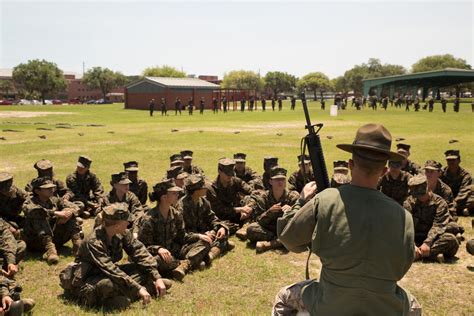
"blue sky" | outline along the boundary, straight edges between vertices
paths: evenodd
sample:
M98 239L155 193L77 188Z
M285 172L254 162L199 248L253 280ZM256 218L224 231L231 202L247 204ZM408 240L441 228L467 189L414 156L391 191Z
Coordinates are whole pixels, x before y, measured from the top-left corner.
M148 66L168 64L193 74L222 75L230 70L241 69L260 71L262 75L271 70L285 71L300 76L313 71L322 71L332 78L342 74L356 64L364 63L371 57L379 58L384 63L400 64L408 68L420 58L428 55L450 53L474 65L473 2L427 2L404 1L400 2L362 1L338 2L274 2L226 1L214 2L196 1L188 2L70 1L53 2L37 1L32 2L0 0L0 68L11 68L22 62L37 58L53 61L64 70L82 72L82 62L89 68L95 66L107 67L129 75L141 73Z

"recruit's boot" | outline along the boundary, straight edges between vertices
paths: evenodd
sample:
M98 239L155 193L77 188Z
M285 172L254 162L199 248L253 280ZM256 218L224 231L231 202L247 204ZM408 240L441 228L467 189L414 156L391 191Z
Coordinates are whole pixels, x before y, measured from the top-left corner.
M59 260L59 259L55 245L52 241L52 238L48 236L45 247L46 251L43 255L43 259L48 261L46 262L51 265L53 264L57 264Z
M173 270L172 271L171 273L173 278L174 279L178 281L182 281L184 278L187 272L190 270L191 264L189 260L181 260L179 266Z
M207 266L205 261L201 261L198 267L199 271L201 271L205 270Z
M24 313L24 304L22 300L16 300L11 303L7 315L16 316L22 316Z
M445 260L444 255L445 254L440 253L438 255L437 253L436 259L438 262L439 263L444 263Z
M35 301L32 299L27 298L23 298L22 301L23 303L24 313L28 313L29 312L33 309L35 305Z
M172 286L172 281L166 278L162 278L161 280L162 280L167 290L171 288Z
M469 216L470 214L470 212L468 208L464 208L462 211L462 215L465 216Z
M73 247L72 248L72 253L74 257L77 255L79 248L82 242L81 236L78 232L77 234L74 234L71 239Z
M282 245L280 241L278 240L273 240L269 241L260 241L256 243L256 252L258 253L262 253L269 250L276 249L282 247Z
M233 241L229 241L228 240L227 245L226 251L232 251L235 247L235 243Z
M211 248L208 254L210 262L211 261L212 261L218 257L221 253L221 249L218 247L215 246Z
M237 230L235 234L239 239L243 241L247 240L247 226L249 225L244 225L243 227Z

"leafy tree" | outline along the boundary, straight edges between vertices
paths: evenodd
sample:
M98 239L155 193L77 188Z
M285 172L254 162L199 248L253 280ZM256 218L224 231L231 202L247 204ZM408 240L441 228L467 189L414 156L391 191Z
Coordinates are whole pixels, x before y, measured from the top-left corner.
M171 66L165 65L164 65L160 67L156 66L157 67L150 67L146 68L143 72L143 76L156 77L170 77L181 78L186 77L186 73L179 70Z
M257 91L261 91L264 85L264 80L256 73L252 71L240 70L232 71L225 74L221 85L223 88L246 89L253 89Z
M9 95L11 91L12 93L14 89L14 86L11 80L1 80L0 83L0 90L2 93L2 94L4 97Z
M317 92L318 90L321 94L326 91L331 89L332 85L329 79L326 75L321 72L313 72L304 76L298 80L297 86L299 91L309 90L314 93L314 100L318 99L317 98Z
M337 92L341 92L345 94L351 89L347 86L346 78L344 76L340 76L331 80L331 83L336 93Z
M64 90L66 87L66 82L62 71L58 68L56 64L48 61L35 59L36 60L30 60L26 63L17 65L13 70L13 80L25 91L27 95L33 95L38 94L45 105L45 99L48 94L52 94Z
M292 91L296 86L296 77L290 74L283 72L276 71L274 72L269 72L264 76L265 87L272 90L273 95L277 96L279 92Z
M86 72L83 78L83 82L91 89L100 89L103 95L103 99L106 100L106 95L111 92L115 88L119 87L126 82L126 78L123 74L119 72L115 72L107 68L98 67L94 67Z
M429 71L438 70L446 68L471 69L471 65L467 64L466 60L460 58L456 58L450 54L446 54L444 55L438 55L428 56L423 58L419 60L414 64L412 66L412 72L415 73Z

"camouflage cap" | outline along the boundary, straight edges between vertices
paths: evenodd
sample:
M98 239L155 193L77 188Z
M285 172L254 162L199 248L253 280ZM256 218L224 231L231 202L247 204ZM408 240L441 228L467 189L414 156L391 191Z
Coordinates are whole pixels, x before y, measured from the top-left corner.
M350 179L349 175L344 174L340 173L335 173L332 178L333 182L340 186L341 185L350 183L351 180Z
M297 156L298 164L301 164L302 159L303 160L305 164L312 162L310 161L310 157L307 155L299 155Z
M426 176L422 174L417 174L419 175L414 176L408 181L408 185L411 187L417 186L425 184L427 184L427 180Z
M4 192L9 191L11 187L13 184L13 175L7 172L0 172L0 191Z
M445 154L445 158L446 160L453 159L460 159L460 151L458 150L448 150L443 154Z
M176 186L174 180L172 179L165 179L154 185L153 190L155 193L160 194L166 192L179 192L183 191L180 187Z
M264 157L264 160L263 165L265 170L270 169L273 167L278 165L278 159L279 158L270 156L268 157Z
M167 178L170 179L175 179L178 175L183 169L181 166L171 166L167 171Z
M112 174L111 177L111 184L129 184L133 182L128 178L128 173L126 172L119 172L121 173Z
M236 163L239 162L245 162L246 160L246 154L244 153L237 153L233 155L234 160Z
M185 151L181 151L181 156L182 154L183 159L193 159L193 151L189 150L183 150Z
M402 155L406 158L407 157L409 153L406 149L402 148L398 148L400 149L397 149L397 153L401 154Z
M205 183L204 177L201 175L199 175L195 174L188 177L185 181L185 186L188 191L195 191L204 188L206 188Z
M172 164L184 163L183 158L181 154L174 154L170 156L170 164L174 165Z
M334 170L348 170L348 166L349 166L348 162L344 160L335 160L337 161L333 161L333 166Z
M46 159L43 159L38 161L34 164L34 168L37 170L48 170L53 168L53 165L51 161Z
M134 172L139 170L138 166L138 162L136 161L131 161L123 163L125 171Z
M281 167L277 166L273 167L272 167L270 171L270 175L271 179L286 179L287 174L287 170Z
M132 214L128 211L128 207L126 203L114 203L104 207L103 210L102 215L103 213L103 218L107 220L124 221L130 221L134 220Z
M40 177L34 179L31 184L34 190L35 189L42 189L55 188L56 186L50 177Z
M181 170L176 177L176 180L180 180L185 179L189 176L189 173L188 173L183 170Z
M398 143L396 146L398 151L398 149L403 149L407 151L408 152L410 151L411 145L404 143Z
M92 162L92 161L89 157L81 155L78 159L77 166L83 168L89 168Z
M220 158L218 162L218 170L224 172L226 175L231 176L235 176L235 172L234 168L235 166L235 162L233 159L227 158Z
M427 169L439 171L442 169L442 164L434 160L427 160L424 165L423 169Z

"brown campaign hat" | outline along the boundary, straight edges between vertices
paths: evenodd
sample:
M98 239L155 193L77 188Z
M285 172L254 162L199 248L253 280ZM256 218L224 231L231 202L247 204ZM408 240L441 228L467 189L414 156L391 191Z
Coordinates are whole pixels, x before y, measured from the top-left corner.
M299 155L297 156L298 164L301 164L302 159L303 160L305 164L312 162L310 161L310 157L307 155Z
M181 154L174 154L170 156L170 164L173 164L184 163L183 158Z
M134 220L132 214L128 211L128 207L127 204L123 203L115 203L108 205L103 208L103 215L102 213L103 218L108 220L125 221L130 221Z
M246 154L244 153L237 153L233 155L234 161L237 162L245 162L246 160Z
M193 159L193 151L189 150L183 150L185 151L181 151L181 155L183 158L184 159Z
M348 170L348 166L349 166L348 162L344 160L337 160L333 162L333 166L334 170Z
M131 161L123 163L125 171L134 172L139 170L138 166L138 162L136 161Z
M78 159L77 166L84 168L89 168L92 162L92 161L89 157L81 155Z
M167 178L170 179L175 179L178 175L183 169L181 166L171 166L167 171Z
M191 191L195 191L204 188L206 188L205 183L204 177L202 175L198 175L197 174L189 176L186 180L185 183L186 190Z
M37 170L45 170L52 169L53 167L51 160L43 159L38 161L34 164L34 168Z
M271 179L286 179L287 171L287 170L281 167L277 166L273 167L272 167L270 171L270 175Z
M235 166L235 162L233 159L227 158L220 158L218 162L218 170L224 172L226 175L231 176L235 176L235 172L234 168Z
M438 171L442 169L442 164L434 160L427 160L425 163L424 168L422 169L427 169L434 170Z
M458 150L448 150L443 154L445 154L445 158L446 160L453 159L460 159L460 151Z
M129 184L133 182L128 178L128 173L126 172L119 172L121 173L112 174L111 177L111 184Z
M52 180L48 177L40 177L34 179L31 184L32 184L33 189L40 189L55 188L56 186Z
M373 152L387 155L386 160L390 160L397 161L406 159L403 155L390 151L391 147L392 139L390 132L381 124L366 124L358 129L354 140L352 144L338 144L337 147L342 150L352 153L357 149L357 154L363 153L367 153ZM364 157L373 160L383 161L382 160L372 157Z
M155 184L155 185L152 190L158 194L170 191L171 192L179 192L183 191L180 187L176 186L174 181L172 180L174 179L165 179Z
M264 164L263 162L264 168L265 170L270 169L273 167L278 165L278 159L279 158L270 156L268 157L264 157Z

